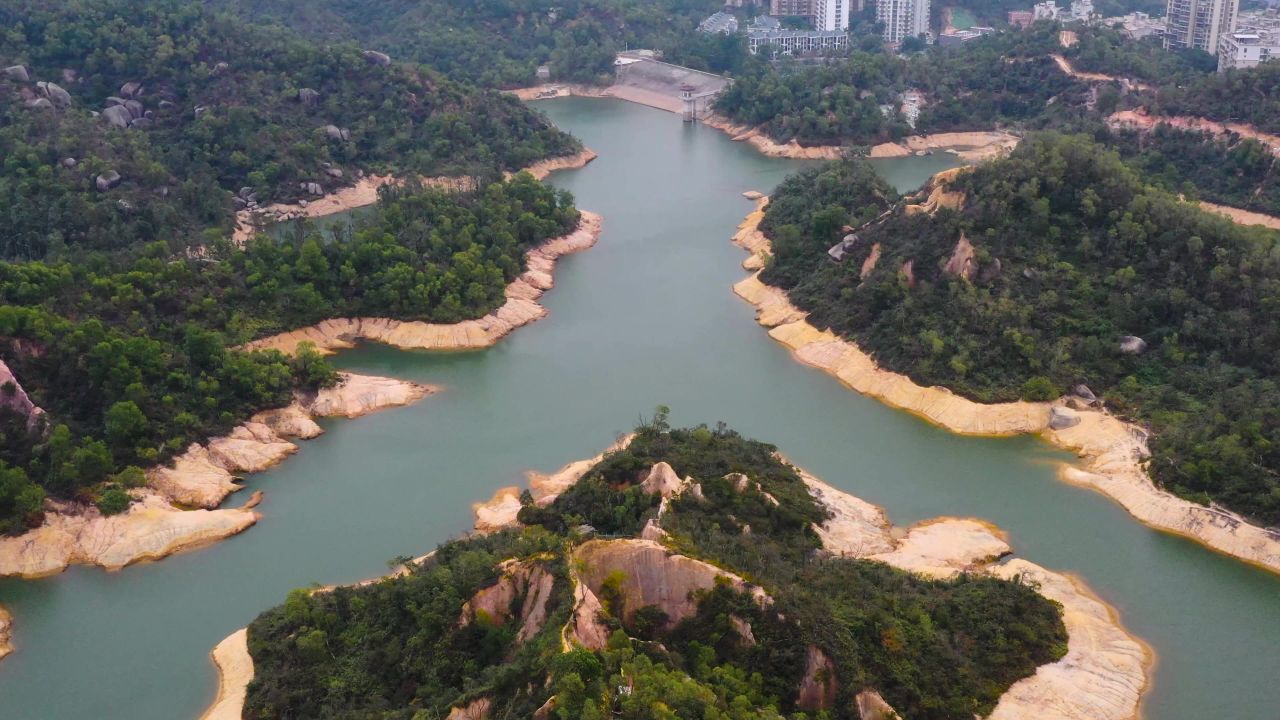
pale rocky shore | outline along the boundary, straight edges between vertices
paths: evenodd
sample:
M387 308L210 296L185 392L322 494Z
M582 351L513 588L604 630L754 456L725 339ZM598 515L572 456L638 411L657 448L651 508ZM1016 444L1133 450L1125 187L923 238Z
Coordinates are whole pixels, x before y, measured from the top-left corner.
M406 322L383 318L339 318L327 320L312 326L256 340L244 346L247 350L276 349L288 354L294 353L300 343L311 342L322 354L352 347L358 339L379 342L403 349L424 350L467 350L487 348L515 329L544 317L548 312L537 301L545 291L554 286L553 271L558 258L593 246L601 233L602 219L599 215L581 210L579 226L570 234L547 241L526 253L527 270L506 287L506 301L499 309L481 318L452 324L436 324L416 321Z
M734 286L734 292L757 308L757 322L768 328L770 336L791 350L799 361L826 371L852 389L918 415L955 433L978 435L1038 434L1053 444L1078 453L1083 467L1064 467L1061 474L1064 479L1096 489L1120 503L1130 514L1151 527L1192 538L1214 549L1280 573L1280 532L1253 525L1233 513L1192 503L1155 487L1143 465L1149 456L1146 431L1098 410L1071 411L1080 419L1074 426L1056 430L1050 427L1050 414L1063 403L1023 402L984 404L964 398L943 387L922 387L904 375L883 369L854 343L808 324L805 312L791 304L784 291L760 282L757 271ZM734 236L734 242L752 254L744 264L747 269L759 269L769 251L768 241L757 228L768 198L761 198Z
M1076 579L1020 559L1001 560L1012 552L1004 532L987 522L963 518L936 518L904 530L892 527L884 510L835 488L797 467L811 495L833 515L815 529L830 554L881 561L904 570L943 580L964 572L1032 582L1041 594L1061 605L1069 642L1066 655L1011 686L990 716L991 720L1136 720L1153 661L1149 648L1122 628L1115 612ZM668 463L655 464L641 486L664 497L657 521L650 521L639 539L593 540L581 545L570 573L574 583L574 611L561 632L563 647L604 648L609 633L593 616L602 607L596 593L603 578L620 569L626 579L627 608L656 603L674 619L691 615L690 592L726 582L752 594L765 607L773 601L763 590L713 565L675 553L662 544L666 534L660 526L666 500L684 492L700 491L691 478L680 479ZM254 676L244 628L219 643L211 655L220 675L217 698L201 720L228 720L241 717L247 686ZM627 447L632 436L624 436L599 456L570 463L551 475L529 472L530 491L538 505L548 505L611 451ZM476 532L490 532L517 524L518 489L502 489L488 502L475 505ZM872 690L859 694L858 703L886 718L892 709ZM818 648L810 648L809 674L820 678L831 662ZM484 718L488 704L454 708L449 719Z
M870 147L869 156L873 158L905 157L914 154L935 151L953 152L960 158L970 162L977 162L1009 152L1019 141L1018 136L1002 131L978 131L974 132L956 132L911 136L898 143L887 142ZM763 154L772 157L796 159L829 160L841 158L843 151L842 146L802 146L794 140L782 144L770 138L759 129L737 124L722 116L711 114L703 119L703 123L731 135L733 140L746 142Z
M317 218L370 205L377 202L379 189L388 185L399 185L405 182L404 178L388 175L371 175L362 176L354 184L299 203L276 203L260 208L239 210L236 214L235 228L232 239L236 245L241 246L263 227L275 222L301 218ZM585 148L571 155L547 158L522 169L540 180L559 170L582 168L598 156L591 149ZM464 191L475 187L475 178L467 176L438 176L417 178L422 185L449 191ZM516 173L507 173L508 178Z
M3 606L0 606L0 661L13 651L11 640L12 616Z
M253 509L262 498L259 492L240 508L218 508L226 496L242 488L236 481L238 475L263 471L299 449L288 438L311 438L322 432L313 417L355 417L376 410L410 403L431 393L433 388L403 381L342 372L339 384L308 397L300 397L289 407L261 412L225 436L211 439L205 445L193 444L170 465L150 469L147 486L132 491L135 501L126 512L107 517L91 506L48 500L43 525L16 537L0 538L0 576L38 577L56 574L72 564L97 565L113 571L138 561L159 559L179 551L212 543L248 529L260 517Z

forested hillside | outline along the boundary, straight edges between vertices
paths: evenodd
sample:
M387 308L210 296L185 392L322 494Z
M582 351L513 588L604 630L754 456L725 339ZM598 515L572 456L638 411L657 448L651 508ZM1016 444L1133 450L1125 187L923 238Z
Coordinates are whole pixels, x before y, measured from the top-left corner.
M803 145L869 145L898 139L909 134L966 130L990 130L999 126L1040 127L1060 117L1071 117L1087 100L1089 86L1062 73L1048 56L1059 49L1056 25L1040 24L1025 32L1002 33L953 48L938 47L903 58L877 52L852 52L847 60L814 66L751 64L716 102L715 109L738 123L760 127L777 142L795 140ZM922 92L926 101L913 131L898 113L899 94L908 90ZM895 109L886 115L879 106L890 105Z
M1151 472L1157 482L1175 493L1202 502L1215 501L1268 525L1280 524L1280 327L1274 312L1280 301L1280 253L1275 232L1237 226L1147 184L1114 153L1081 137L1044 134L1028 136L1009 158L988 163L960 175L950 187L965 194L963 209L921 213L899 211L883 224L862 233L854 251L843 264L832 263L821 250L839 240L839 225L865 217L866 191L834 206L814 189L826 176L866 172L840 168L800 176L781 185L776 197L787 216L766 220L765 229L781 246L762 278L786 288L795 303L811 312L811 321L857 341L884 366L907 374L922 385L939 384L984 402L1019 399L1048 400L1086 382L1115 411L1153 429ZM862 278L862 265L877 243L882 251L872 271ZM803 243L804 253L787 250L793 243ZM810 200L807 216L795 212Z
M1280 133L1280 63L1268 62L1246 70L1235 70L1220 74L1206 75L1184 86L1163 87L1152 107L1158 114L1200 116L1220 121L1246 123L1265 133Z
M158 240L176 249L230 232L233 210L248 204L304 199L354 182L363 172L486 175L518 169L544 157L575 152L578 143L511 98L462 86L433 72L345 42L315 44L277 27L263 28L213 12L190 0L77 0L55 4L0 0L0 67L11 66L0 74L0 215L7 231L0 237L0 258L35 259L89 250L116 250Z
M444 0L387 0L372 4L358 0L215 0L214 4L257 22L277 23L320 40L357 40L436 69L453 79L491 87L509 88L533 85L538 65L549 64L554 80L607 84L612 78L615 52L631 47L665 48L695 40L694 29L703 18L723 7L714 0L655 0L637 3L626 0L573 0L564 3L547 0L491 0L471 4Z
M286 239L259 237L240 250L223 241L201 256L173 256L161 242L149 244L137 257L96 258L90 263L0 263L0 354L35 404L48 413L36 423L0 402L0 462L26 471L0 484L0 531L18 531L39 519L40 489L54 497L96 500L107 509L124 509L102 501L106 490L143 481L137 467L163 462L196 441L224 432L258 410L289 404L294 389L309 389L332 381L333 372L320 357L307 353L289 359L273 351L246 353L228 348L256 337L311 324L330 317L373 316L448 322L483 316L503 303L503 288L524 269L524 252L534 245L573 230L579 218L571 197L522 174L509 182L493 184L467 195L410 187L385 189L378 207L347 236L333 242L314 233L290 233Z
M446 543L408 574L365 585L314 593L300 589L252 623L247 634L255 672L246 703L245 718L443 717L459 706L486 707L488 717L762 720L858 717L853 695L875 689L906 718L962 720L987 714L1010 684L1065 653L1066 639L1059 608L1022 583L962 575L948 581L926 580L879 563L828 556L810 524L828 517L794 469L778 460L771 445L745 439L725 427L670 430L662 414L639 429L630 447L610 454L546 509L528 503L519 517L527 526ZM726 578L694 593L690 613L672 616L658 604L640 605L629 574L608 564L612 555L646 551L629 540L658 515L659 495L646 480L657 462L668 462L679 477L690 477L700 490L670 495L660 519L665 545L686 556L679 570L647 569L645 560L619 562L630 571L676 587L694 573L695 560L709 561L705 571L749 577L754 587ZM574 615L573 577L599 594L600 608ZM824 669L813 674L805 692L806 658L825 658ZM609 540L588 542L585 520Z

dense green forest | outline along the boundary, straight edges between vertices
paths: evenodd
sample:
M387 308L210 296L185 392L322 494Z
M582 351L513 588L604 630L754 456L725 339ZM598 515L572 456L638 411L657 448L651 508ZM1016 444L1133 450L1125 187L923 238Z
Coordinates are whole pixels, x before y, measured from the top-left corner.
M1185 85L1162 87L1157 97L1150 105L1157 114L1198 116L1220 121L1239 122L1248 124L1263 132L1280 134L1280 63L1267 62L1246 70L1235 70L1207 75Z
M1126 130L1100 131L1096 136L1118 152L1146 181L1189 198L1200 199L1273 215L1280 215L1280 159L1258 140L1231 135L1219 137L1206 133L1178 129L1167 125L1159 125L1149 133Z
M899 139L909 134L966 130L989 130L999 125L1042 126L1085 105L1089 86L1062 73L1048 55L1058 50L1056 25L1041 23L1024 32L1000 33L953 48L936 47L903 58L879 52L853 51L847 59L823 65L800 65L792 62L748 64L715 104L716 110L739 123L761 127L771 137L783 143L794 139L804 145L872 144ZM897 111L882 113L880 105L898 106L898 94L912 89L922 92L926 101L913 131Z
M1065 653L1066 635L1056 606L1022 583L963 575L948 581L926 580L875 562L827 557L810 525L827 517L792 467L779 461L772 446L744 438L723 426L671 430L661 412L641 427L629 449L611 453L548 509L527 505L520 515L527 526L446 543L405 576L324 592L294 591L283 605L259 616L248 629L255 670L244 717L443 718L452 708L488 698L490 717L530 717L554 697L550 716L570 720L597 718L705 718L713 720L856 718L853 694L874 687L905 717L938 720L987 714L1008 685ZM598 522L595 531L611 537L634 537L642 523L657 516L657 499L643 494L639 484L658 460L700 483L705 501L688 492L674 498L660 519L672 549L750 578L774 599L766 608L726 583L697 594L697 614L671 626L664 610L654 605L628 610L620 575L610 575L601 586L602 620L613 633L603 650L561 649L561 629L572 611L570 571L583 520ZM501 580L499 564L513 559L553 578L541 627L516 622L534 600L531 591L513 599L511 619L476 613L478 621L460 623L470 598ZM796 699L810 645L827 655L839 691L828 709L799 708ZM616 506L612 492L644 499L631 507ZM754 641L742 642L734 623L747 623ZM750 480L743 490L727 474L743 472Z
M850 194L844 205L814 187L866 171L840 167L803 174L784 183L775 195L786 216L766 217L765 229L778 244L778 256L762 277L787 289L794 302L811 312L811 321L857 341L883 365L926 385L940 384L983 402L1052 398L1086 382L1115 411L1151 427L1152 475L1161 486L1195 501L1220 503L1270 526L1280 523L1280 387L1280 326L1273 315L1280 300L1280 253L1275 232L1235 225L1149 185L1117 155L1081 136L1029 135L1009 158L981 165L953 183L967 198L962 211L940 210L934 215L898 211L882 224L864 232L845 264L831 263L823 251L839 239L839 226L866 216L865 203L886 189ZM974 249L966 268L944 269L964 238ZM861 279L861 265L876 242L884 250L872 273ZM1141 337L1146 349L1135 353L1120 347L1127 336Z
M504 302L503 288L524 269L524 252L538 242L570 232L579 219L571 197L522 174L463 195L413 187L386 188L374 212L335 239L312 232L287 233L281 240L260 236L241 250L222 240L203 254L174 257L162 243L153 243L137 256L94 256L84 263L0 263L0 353L36 404L48 411L48 427L29 428L25 417L11 411L0 418L0 462L26 470L28 483L0 482L0 530L18 530L39 519L30 502L29 483L54 496L102 500L103 481L140 483L136 467L162 462L193 442L224 431L257 410L288 404L292 392L332 381L332 372L321 358L308 353L288 359L275 352L246 353L227 348L251 339L336 317L369 316L448 322L483 316Z
M697 38L694 30L700 20L723 7L714 0L656 0L639 3L628 0L490 0L473 4L441 0L387 0L373 4L357 0L217 0L213 3L256 21L278 23L317 39L351 39L430 66L451 78L490 87L510 88L534 85L537 66L548 64L554 80L609 84L616 52L628 48L675 49Z
M345 42L319 46L278 27L261 28L214 12L191 0L83 0L54 4L0 0L0 65L20 66L12 73L0 73L0 209L6 231L0 239L0 258L39 259L80 250L114 250L159 240L176 250L230 230L233 210L252 202L293 201L352 183L364 171L432 175L489 174L522 168L541 158L575 152L580 144L510 97L462 86L422 67L398 63Z

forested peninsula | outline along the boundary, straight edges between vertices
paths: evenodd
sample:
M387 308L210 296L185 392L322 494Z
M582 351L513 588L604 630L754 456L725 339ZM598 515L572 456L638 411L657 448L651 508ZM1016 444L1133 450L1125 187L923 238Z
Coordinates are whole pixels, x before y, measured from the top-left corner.
M1070 691L1073 683L1102 683L1118 692L1089 709L1094 719L1131 717L1145 681L1146 652L1087 591L1066 578L1022 560L987 564L1010 550L998 531L973 520L939 519L893 535L882 510L834 489L782 460L773 446L743 438L725 426L670 429L662 409L616 449L538 480L501 527L447 544L384 579L318 591L300 590L219 646L214 655L224 673L219 702L206 717L351 716L592 718L597 717L818 718L950 718L1084 718ZM1083 641L1087 633L1103 641L1105 650Z
M174 251L209 243L231 231L235 210L274 203L312 200L372 173L406 176L467 175L490 179L504 171L516 171L547 157L574 154L581 145L511 98L458 84L430 70L348 42L318 45L278 27L260 28L188 1L79 0L43 7L8 0L0 3L0 57L9 67L0 74L0 153L5 159L0 186L7 231L0 241L0 258L37 259L127 249L158 240Z
M1270 310L1280 297L1275 232L1237 226L1147 184L1117 156L1083 137L1049 133L1029 136L1009 157L941 178L916 201L902 201L856 157L800 173L780 186L759 225L774 249L759 279L783 289L811 324L853 341L886 369L905 374L919 385L941 385L980 402L1049 401L1067 393L1080 408L1103 403L1112 413L1151 429L1149 474L1160 487L1197 503L1222 505L1263 526L1280 524L1276 446L1280 399L1276 384L1280 340ZM1063 408L1059 428L1073 424L1070 408Z

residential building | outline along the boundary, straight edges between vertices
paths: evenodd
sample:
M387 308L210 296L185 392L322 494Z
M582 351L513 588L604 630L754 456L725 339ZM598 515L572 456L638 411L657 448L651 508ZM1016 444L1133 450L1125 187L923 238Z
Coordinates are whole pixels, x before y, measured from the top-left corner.
M1242 69L1254 67L1263 62L1280 58L1280 10L1266 10L1240 13L1237 24L1238 30L1232 33L1227 33L1220 37L1218 47L1218 72L1224 72L1231 69Z
M1088 22L1095 17L1095 12L1092 0L1072 0L1070 12L1070 20L1078 22Z
M884 25L884 40L892 45L900 44L904 38L921 36L929 31L930 0L877 0L876 19Z
M1162 17L1151 17L1148 13L1134 12L1127 15L1101 19L1101 23L1107 26L1114 27L1118 26L1123 34L1130 39L1139 40L1149 37L1163 37L1165 30L1166 19Z
M850 4L853 0L813 0L813 24L815 29L819 31L846 31L849 26Z
M1007 14L1008 23L1012 26L1020 28L1024 28L1030 26L1035 20L1033 11L1009 11Z
M781 22L776 18L769 15L760 14L753 17L749 23L747 29L748 32L755 31L775 31L781 29Z
M937 39L937 45L944 47L950 47L957 46L995 32L994 28L977 26L973 26L965 30L954 30L951 32L940 34Z
M814 14L813 7L814 3L813 0L771 0L770 5L770 15L781 17L793 16L812 17Z
M1061 11L1053 0L1045 0L1047 1L1036 3L1033 7L1032 13L1035 20L1057 20Z
M752 31L747 34L749 52L755 54L763 48L778 54L791 55L798 55L847 50L849 46L849 37L846 31L814 31L779 30L775 31Z
M1168 0L1164 42L1166 49L1183 48L1193 48L1217 55L1219 37L1235 31L1239 0Z
M722 11L713 14L702 21L698 27L699 31L709 34L733 34L738 32L739 26L738 19L733 15Z

